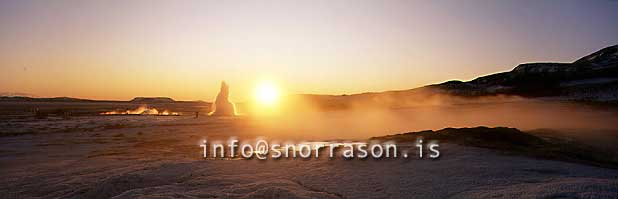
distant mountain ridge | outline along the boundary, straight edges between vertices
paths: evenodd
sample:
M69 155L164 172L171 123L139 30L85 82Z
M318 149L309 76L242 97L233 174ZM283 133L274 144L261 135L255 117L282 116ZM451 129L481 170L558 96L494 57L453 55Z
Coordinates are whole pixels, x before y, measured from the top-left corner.
M489 75L477 78L471 81L464 82L460 81L453 81L427 86L429 88L450 94L464 96L480 96L501 94L510 95L516 95L526 97L558 97L571 100L604 101L618 101L618 45L614 45L601 50L586 56L572 63L532 63L520 64L511 71Z
M462 81L456 80L412 89L344 95L299 95L295 98L323 109L370 108L374 107L401 108L428 105L472 103L476 103L519 100L523 98L542 98L548 100L554 100L583 102L606 103L614 104L618 103L618 44L600 50L570 63L530 63L520 64L510 71L483 76L470 81Z
M446 101L453 103L463 102L467 98L489 97L504 98L509 96L531 98L542 98L572 101L607 102L613 103L618 102L618 45L614 45L583 57L572 63L530 63L520 64L511 71L482 76L470 81L461 81L457 80L406 90L374 92L346 95L301 95L300 98L305 99L323 108L344 108L352 106L360 106L364 107L371 106L404 107L417 105L436 104Z

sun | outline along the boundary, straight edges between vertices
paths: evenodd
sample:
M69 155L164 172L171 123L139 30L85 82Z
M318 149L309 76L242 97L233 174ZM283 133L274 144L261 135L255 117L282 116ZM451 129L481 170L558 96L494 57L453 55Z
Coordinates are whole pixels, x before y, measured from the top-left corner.
M278 87L274 84L270 82L265 81L260 83L256 86L255 93L255 98L257 102L263 105L275 105L278 100L280 95Z

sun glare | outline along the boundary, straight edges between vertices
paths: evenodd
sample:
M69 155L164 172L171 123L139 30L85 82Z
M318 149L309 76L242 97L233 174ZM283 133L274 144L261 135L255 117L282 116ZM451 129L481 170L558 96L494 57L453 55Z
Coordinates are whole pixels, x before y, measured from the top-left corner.
M255 90L255 97L257 102L264 105L271 105L275 104L278 100L279 96L279 91L277 87L272 83L270 82L262 82L257 85L257 86Z

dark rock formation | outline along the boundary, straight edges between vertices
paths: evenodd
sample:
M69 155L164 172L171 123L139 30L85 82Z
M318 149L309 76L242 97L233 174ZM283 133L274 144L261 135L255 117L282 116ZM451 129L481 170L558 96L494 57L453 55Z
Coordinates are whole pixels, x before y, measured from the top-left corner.
M134 103L149 104L154 103L171 103L175 102L175 100L171 98L167 97L136 97L129 102Z
M490 128L481 126L472 128L447 128L436 131L429 130L377 137L370 138L373 140L394 141L400 143L409 142L413 143L422 138L425 141L438 141L442 143L449 143L466 146L485 148L500 151L506 154L517 155L579 163L610 168L618 168L618 154L612 151L585 143L581 143L564 137L564 133L557 137L551 136L542 136L520 131L519 129L500 127Z
M223 81L221 84L220 91L218 94L216 99L212 106L212 111L209 115L218 116L232 116L236 115L235 107L233 103L230 102L228 98L229 96L229 88L227 84Z

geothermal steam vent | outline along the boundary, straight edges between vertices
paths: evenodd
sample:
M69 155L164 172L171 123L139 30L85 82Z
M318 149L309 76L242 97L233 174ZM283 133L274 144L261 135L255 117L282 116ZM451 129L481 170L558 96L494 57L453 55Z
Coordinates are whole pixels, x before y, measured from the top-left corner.
M227 84L223 81L221 84L220 91L218 94L216 99L212 106L212 111L209 115L218 116L232 116L236 115L235 108L234 104L231 103L228 98L229 96L229 88Z

